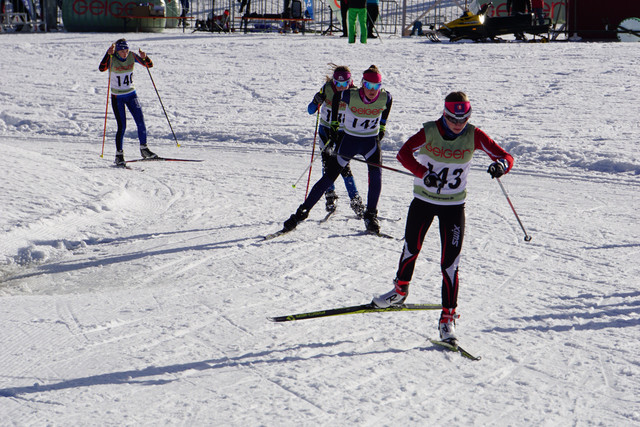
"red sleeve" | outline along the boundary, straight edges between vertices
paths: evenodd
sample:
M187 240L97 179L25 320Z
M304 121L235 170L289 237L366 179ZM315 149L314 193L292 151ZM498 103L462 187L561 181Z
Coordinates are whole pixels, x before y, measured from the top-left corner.
M426 139L424 130L420 130L406 141L397 154L397 160L408 170L417 177L421 178L429 171L426 167L418 162L414 156L414 152L418 150L423 145L426 143Z
M484 151L493 161L500 159L506 160L508 164L508 167L505 173L509 172L513 165L514 161L513 157L502 148L484 132L478 128L475 128L474 139L475 149Z

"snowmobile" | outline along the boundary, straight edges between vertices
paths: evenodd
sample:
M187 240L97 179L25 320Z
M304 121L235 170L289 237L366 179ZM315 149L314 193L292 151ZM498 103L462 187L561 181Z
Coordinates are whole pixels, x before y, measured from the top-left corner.
M466 9L461 17L440 27L437 32L453 41L464 39L469 39L474 41L495 40L498 35L514 34L518 38L523 38L524 33L535 35L548 33L552 22L549 18L545 18L543 24L535 23L533 14L521 14L505 17L489 17L485 15L492 3L483 4L483 5L475 15Z

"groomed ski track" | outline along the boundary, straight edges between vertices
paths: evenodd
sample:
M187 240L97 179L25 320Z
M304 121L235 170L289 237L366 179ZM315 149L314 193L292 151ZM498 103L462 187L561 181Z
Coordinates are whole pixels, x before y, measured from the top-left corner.
M73 410L86 399L118 400L129 420L147 419L134 407L163 407L166 421L217 419L204 402L216 406L216 413L229 414L249 403L263 421L289 415L303 423L335 418L364 424L389 417L396 419L401 406L413 418L438 422L468 419L497 422L496 413L516 420L537 413L534 407L547 406L544 419L564 419L591 400L605 401L608 416L622 420L633 397L634 342L628 334L638 323L632 317L637 292L627 287L606 295L601 288L609 283L631 283L636 270L628 262L638 250L633 244L610 245L601 236L623 240L622 230L604 227L611 203L619 206L616 216L632 222L639 215L622 202L639 190L637 185L607 183L607 177L565 179L558 189L558 178L531 173L513 173L504 181L534 240L526 244L498 188L479 167L472 172L474 184L461 276L459 335L463 345L483 355L482 361L468 365L458 355L435 350L427 339L434 334L438 313L392 313L317 320L288 325L272 324L265 317L288 311L302 311L335 305L336 301L358 304L389 288L403 242L353 235L361 220L316 222L325 212L318 208L293 232L267 243L258 238L281 223L296 206L303 192L289 187L307 160L306 150L264 151L254 170L240 173L229 165L240 164L251 150L200 147L179 149L206 160L199 164L150 164L139 175L106 167L107 160L94 158L81 165L54 160L57 143L42 141L32 163L22 159L23 169L54 161L58 166L49 177L62 180L70 171L93 182L24 231L12 230L3 241L3 251L16 253L13 264L3 270L2 294L5 304L5 351L4 414L23 420L39 420L39 411L61 405ZM414 300L439 300L438 239L428 234L410 294ZM388 192L381 201L381 215L404 215L412 195ZM485 399L482 410L469 407L459 415L451 415L449 405L432 403L452 394L463 403ZM411 187L405 177L385 173L385 187ZM604 185L612 196L591 197L576 208L572 193L600 194ZM401 236L404 222L382 221L384 231ZM232 202L251 180L247 203ZM20 247L21 233L40 237L27 247ZM363 189L367 170L354 165L354 173ZM344 196L334 217L351 214ZM529 410L503 408L512 401L531 406ZM78 156L92 148L87 144L73 144ZM341 412L342 405L357 405L362 411ZM1 147L19 149L17 143L4 140ZM79 421L73 415L57 416L56 420ZM547 206L557 206L551 222ZM576 218L591 218L576 228ZM234 420L253 418L245 413Z

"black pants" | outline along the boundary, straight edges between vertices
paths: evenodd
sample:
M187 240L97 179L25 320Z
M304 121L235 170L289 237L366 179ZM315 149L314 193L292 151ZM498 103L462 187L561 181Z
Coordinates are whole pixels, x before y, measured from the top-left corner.
M373 28L376 21L379 15L379 8L378 4L372 3L367 3L367 22L368 36L371 37L373 36Z
M347 30L348 24L348 3L344 0L340 0L340 10L342 21L342 27L343 37L347 37L348 33Z
M401 284L408 284L412 278L416 261L422 246L425 237L435 217L438 217L441 243L441 269L443 278L442 285L442 306L446 308L457 308L458 282L458 267L464 234L465 222L465 215L464 204L458 205L436 205L415 198L411 203L408 213L405 231L405 245L400 259L396 277Z
M382 161L380 146L377 136L362 137L358 137L346 134L343 138L338 148L338 157L331 156L325 163L325 169L322 177L314 184L302 206L310 211L322 196L341 174L344 167L348 166L350 160L344 159L341 155L351 158L358 154L362 155L369 164L368 168L369 186L367 200L367 210L372 212L377 210L377 206L381 192L382 178L381 168L375 164L380 165Z
M320 125L318 133L322 142L322 150L323 150L321 155L323 168L323 174L327 169L327 165L331 160L332 155L325 151L324 150L325 145L328 143L329 139L327 132L327 127ZM348 178L353 176L349 164L348 164L342 169L341 174L343 178ZM330 188L330 190L335 190L335 188ZM351 193L348 196L353 197ZM342 137L339 138L342 139Z

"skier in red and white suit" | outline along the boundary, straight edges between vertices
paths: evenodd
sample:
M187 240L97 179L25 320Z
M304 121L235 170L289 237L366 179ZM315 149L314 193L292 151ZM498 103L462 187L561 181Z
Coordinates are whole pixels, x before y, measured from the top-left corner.
M455 341L455 324L458 288L458 268L465 227L465 215L466 183L474 151L481 150L488 154L492 161L488 171L493 178L497 178L508 172L513 166L513 158L484 132L468 122L471 112L471 106L467 97L463 92L453 92L446 97L443 115L436 121L428 122L402 146L397 156L402 165L416 176L414 183L414 199L409 208L405 232L405 242L392 291L373 298L373 303L380 307L403 304L407 296L416 261L426 234L434 218L438 216L441 242L442 300L443 308L439 325L441 340Z

